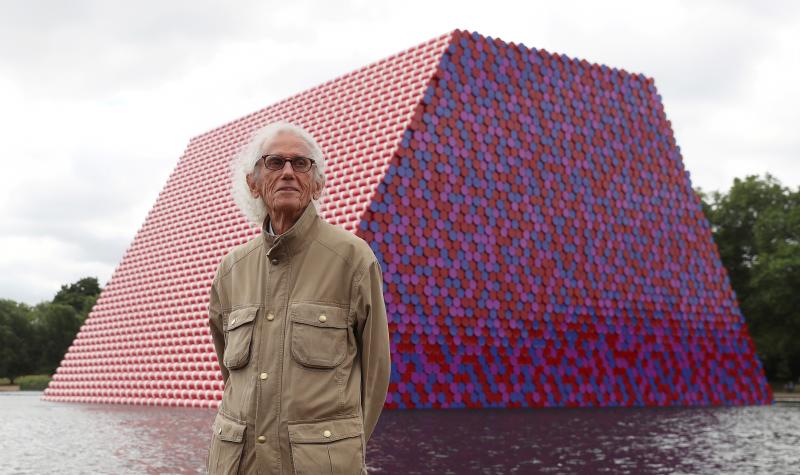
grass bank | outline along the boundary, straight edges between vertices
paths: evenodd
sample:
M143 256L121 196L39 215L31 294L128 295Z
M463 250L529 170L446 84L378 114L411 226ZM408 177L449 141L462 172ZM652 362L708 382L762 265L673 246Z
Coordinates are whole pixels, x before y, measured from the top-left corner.
M19 390L26 391L41 391L45 389L51 380L51 376L46 374L42 375L26 375L15 378L13 386L8 378L0 378L0 391L15 391Z

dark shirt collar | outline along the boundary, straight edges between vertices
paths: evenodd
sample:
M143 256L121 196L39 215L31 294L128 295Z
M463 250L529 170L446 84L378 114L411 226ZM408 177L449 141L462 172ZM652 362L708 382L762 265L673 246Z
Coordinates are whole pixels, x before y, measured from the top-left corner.
M312 229L318 218L316 208L313 203L309 203L297 221L287 231L280 235L276 235L269 233L270 225L270 217L268 213L262 225L262 235L267 249L267 255L271 258L279 258L290 256L296 253L304 247L306 243L310 242Z

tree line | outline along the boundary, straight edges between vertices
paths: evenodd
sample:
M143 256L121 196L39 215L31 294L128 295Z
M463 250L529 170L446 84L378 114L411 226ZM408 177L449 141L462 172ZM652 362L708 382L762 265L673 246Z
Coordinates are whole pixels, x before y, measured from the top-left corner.
M748 176L744 179L735 179L731 188L725 193L718 192L706 193L698 189L704 213L710 222L713 236L754 342L768 379L772 381L796 381L800 376L800 205L800 186L795 190L785 187L774 177L768 174L764 177Z
M102 290L96 277L85 277L74 283L62 286L51 301L32 306L6 299L0 299L0 378L7 378L12 385L17 377L32 374L53 374L61 361Z
M794 191L781 185L777 179L768 174L764 177L748 176L744 179L735 179L729 191L707 193L700 189L695 190L701 201L703 212L708 219L723 264L727 269L730 280L769 381L797 380L800 375L800 205L800 188ZM101 289L96 278L86 277L75 283L62 286L51 302L43 302L33 307L10 300L0 300L0 378L12 379L25 374L53 374L100 293Z

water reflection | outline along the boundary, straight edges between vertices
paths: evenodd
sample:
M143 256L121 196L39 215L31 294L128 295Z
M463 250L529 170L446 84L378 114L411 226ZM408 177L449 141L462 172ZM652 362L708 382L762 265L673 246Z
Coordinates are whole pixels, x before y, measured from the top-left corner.
M127 474L203 473L213 411L179 408L70 404L45 402L40 400L41 393L0 393L0 453L4 454L0 473L29 474L55 473L70 474L74 473Z
M611 473L617 474L674 473L696 474L709 473L800 473L800 405L730 408L648 408L449 411L388 411L382 416L367 455L372 473L403 474ZM0 451L4 456L0 466L1 473L203 473L213 411L177 408L64 404L39 401L40 393L0 393Z
M369 448L368 461L386 473L438 473L451 474L474 473L552 473L677 474L724 473L800 473L800 407L765 406L759 407L684 408L545 409L508 411L504 410L387 413L381 420L380 434Z

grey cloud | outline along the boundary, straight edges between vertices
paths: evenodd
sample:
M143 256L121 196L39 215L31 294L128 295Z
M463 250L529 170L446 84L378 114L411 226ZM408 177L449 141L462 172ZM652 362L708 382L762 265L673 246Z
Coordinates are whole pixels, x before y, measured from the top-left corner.
M79 150L66 152L60 159L69 165L65 172L49 173L43 169L37 182L21 183L5 205L17 214L40 219L60 215L70 218L87 218L111 214L135 205L140 201L149 197L154 200L176 162L178 157L161 160L148 159L126 153L122 144L118 151L105 153L90 152L84 154Z
M756 2L749 0L727 0L720 3L718 0L704 0L702 3L715 5L724 7L734 5L741 9L745 10L750 16L768 19L773 23L784 24L788 24L792 22L800 10L800 3L793 0L775 0L763 2ZM694 3L692 0L684 0L687 5Z
M308 26L313 18L328 22L334 18L347 16L351 8L346 6L317 8L313 2L270 3L251 0L236 3L235 7L220 1L172 1L108 2L100 0L83 0L67 2L15 2L5 5L0 20L0 74L26 85L27 93L35 92L39 95L68 95L72 98L96 98L130 88L142 90L157 86L173 79L179 79L199 65L210 63L212 58L231 44L242 44L267 39L288 48L292 45L308 45L321 40L316 30ZM263 56L253 56L252 61L262 63L269 60L271 51L263 51Z
M46 236L74 250L73 258L83 262L99 262L115 266L130 243L136 230L146 215L137 216L130 210L148 210L152 205L178 157L173 158L168 165L159 170L139 166L142 161L129 157L113 157L115 164L109 167L107 163L111 158L103 156L85 156L69 159L73 170L62 177L50 177L42 184L26 183L11 193L4 206L4 218L0 223L0 235L7 237L37 238ZM110 223L120 223L121 229L109 230ZM98 228L97 223L107 223L105 227Z
M0 298L5 299L10 299L30 305L34 305L45 300L51 300L60 287L52 283L44 281L40 278L25 278L21 279L19 274L12 269L4 269L0 268L0 293Z
M115 92L128 87L146 88L178 76L192 65L215 53L218 45L228 40L257 34L258 2L239 4L237 8L230 8L225 2L130 2L77 1L73 2L12 2L4 6L0 27L0 69L6 76L25 83L28 90L35 87L38 93L49 94L68 93L74 98Z
M15 219L10 222L17 228L10 231L5 224L0 230L5 237L12 238L18 237L32 240L44 236L57 242L59 246L70 250L68 257L82 263L101 263L109 266L116 267L130 243L133 236L97 236L86 223L78 221L71 222L67 220L57 221L47 221L28 219Z

